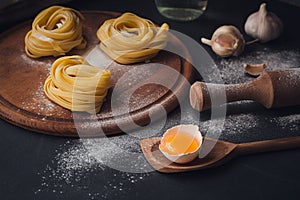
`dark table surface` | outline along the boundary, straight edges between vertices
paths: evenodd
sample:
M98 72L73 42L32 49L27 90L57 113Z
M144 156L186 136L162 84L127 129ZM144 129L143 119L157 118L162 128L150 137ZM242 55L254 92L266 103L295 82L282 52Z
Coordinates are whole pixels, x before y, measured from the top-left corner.
M102 142L49 136L22 129L8 123L0 119L1 134L0 139L0 199L173 199L300 199L300 150L290 150L252 155L241 157L217 168L191 172L174 174L164 174L152 171L145 173L132 173L119 171L94 160L89 155L92 147ZM210 0L205 14L195 21L189 22L177 22L163 18L156 9L153 1L122 0L106 1L89 1L75 0L62 3L78 10L101 10L123 12L129 11L150 19L159 24L167 22L171 28L185 34L198 41L201 36L209 37L218 26L225 24L231 24L237 26L244 34L243 25L248 14L256 10L261 2L257 0L247 1L232 1ZM229 141L238 143L295 136L300 134L300 107L294 107L268 110L253 102L242 102L227 106L227 115L224 129L220 138ZM269 9L282 18L286 29L280 39L264 44L259 43L248 46L240 58L221 59L213 54L208 46L203 46L213 58L223 74L225 83L234 83L252 79L243 75L228 75L230 67L238 65L240 61L263 56L268 56L270 62L274 65L281 63L285 66L296 67L300 66L299 40L300 30L296 20L300 17L300 8L276 1L266 1ZM1 32L25 20L32 20L38 11L49 5L41 5L25 3L21 6L13 7L1 12ZM180 111L177 109L170 114L165 127L156 135L161 135L166 128L179 123ZM125 148L140 152L137 142L128 142L128 136L117 136L114 140L124 144ZM203 112L200 125L205 129L210 116L209 112ZM120 162L123 158L117 157L116 162ZM245 35L246 41L251 39ZM242 76L237 80L234 76ZM22 6L29 6L25 10Z

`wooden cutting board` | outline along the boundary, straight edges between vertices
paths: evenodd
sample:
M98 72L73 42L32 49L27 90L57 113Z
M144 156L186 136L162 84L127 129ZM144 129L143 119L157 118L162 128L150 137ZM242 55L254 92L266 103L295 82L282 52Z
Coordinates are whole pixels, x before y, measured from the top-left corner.
M113 98L120 97L125 94L131 94L127 105L120 105L116 104L112 111L112 95L116 88L111 88L106 100L102 107L101 111L95 115L91 115L84 112L71 112L50 101L45 95L43 91L43 84L50 72L51 66L56 58L52 57L33 59L27 57L24 51L24 38L26 34L31 28L31 21L19 25L1 34L0 39L0 117L9 122L23 128L42 133L59 136L88 137L101 136L103 132L107 135L111 135L123 132L119 127L126 127L126 131L136 128L132 124L132 120L138 125L143 126L150 123L149 113L159 115L160 111L156 105L162 105L167 113L171 111L178 106L178 101L176 97L183 98L188 94L188 83L181 78L183 77L191 83L193 77L191 64L182 59L178 56L169 52L162 51L148 63L142 63L131 65L122 65L112 62L106 67L111 70L112 79L113 83L118 85L118 92ZM87 41L87 48L83 50L73 50L66 55L86 55L97 56L88 53L98 49L99 41L95 33L105 20L119 16L119 13L100 11L82 11L85 18L83 25L83 34ZM188 55L184 45L175 36L170 33L168 45L180 48ZM169 71L162 67L159 68L160 64L168 66L180 73L176 76L170 76ZM165 80L169 87L156 84L156 80ZM142 85L138 88L134 88L133 85ZM100 66L104 63L96 63ZM156 115L156 120L160 119Z

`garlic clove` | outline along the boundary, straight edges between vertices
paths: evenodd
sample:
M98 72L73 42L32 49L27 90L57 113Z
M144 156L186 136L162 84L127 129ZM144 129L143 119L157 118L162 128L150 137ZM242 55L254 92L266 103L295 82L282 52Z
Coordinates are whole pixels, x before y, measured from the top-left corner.
M267 65L264 63L262 64L244 64L244 69L246 73L252 76L258 77L256 76L258 76L266 69Z
M243 52L245 44L245 40L244 40L243 36L237 28L231 25L224 25L215 30L215 31L212 36L211 40L205 38L201 38L201 42L210 46L211 46L213 51L218 55L222 57L237 56L238 56Z
M259 11L252 13L247 19L244 26L245 32L249 35L254 38L259 39L260 42L267 42L271 40L273 40L279 37L283 31L283 24L280 18L275 14L271 12L268 12L266 8L266 3L262 3L260 6Z

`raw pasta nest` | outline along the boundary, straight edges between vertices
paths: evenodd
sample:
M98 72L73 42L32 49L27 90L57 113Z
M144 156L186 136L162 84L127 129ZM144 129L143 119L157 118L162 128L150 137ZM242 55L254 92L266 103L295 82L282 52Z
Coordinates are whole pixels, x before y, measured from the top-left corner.
M131 13L125 13L118 18L106 20L102 26L98 29L97 34L98 39L101 41L100 48L109 56L114 60L119 63L124 64L128 64L146 61L153 57L162 49L166 46L167 40L167 34L169 27L165 22L161 27L157 27L152 21L140 17Z
M82 57L77 55L75 56L65 56L58 59L53 63L49 77L46 80L44 86L44 91L46 95L49 99L63 107L73 111L84 111L88 112L92 114L99 112L103 102L111 85L110 74L110 70L101 70L96 67L92 66Z
M68 52L75 47L79 49L82 49L86 47L86 42L82 35L82 26L81 21L83 17L81 13L73 9L60 6L53 6L44 10L37 15L32 24L32 29L26 34L25 39L25 48L26 54L30 57L34 58L38 58L44 56L55 56L64 55Z

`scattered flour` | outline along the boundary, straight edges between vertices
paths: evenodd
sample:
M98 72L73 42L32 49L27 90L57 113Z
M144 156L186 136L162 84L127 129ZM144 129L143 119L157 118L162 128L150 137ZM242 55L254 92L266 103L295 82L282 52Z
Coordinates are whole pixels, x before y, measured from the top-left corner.
M299 132L300 130L300 114L293 114L295 115L291 115L278 117L271 119L271 122L275 123L278 127L284 130L291 132Z
M226 83L232 83L232 84L245 82L253 79L252 77L245 75L243 64L257 64L266 63L267 65L266 70L270 71L271 70L279 70L293 68L300 68L300 51L291 51L287 50L279 51L272 51L268 49L263 49L265 50L259 51L251 52L238 57L234 57L218 60L220 61L216 63L219 67L221 76L225 84Z
M246 114L230 115L226 117L224 125L223 130L222 129L223 134L247 134L247 131L252 128L256 128L258 124L258 119L254 114L250 113L251 114ZM204 121L200 123L200 127L202 131L207 133L207 136L214 137L214 130L212 125L215 124L213 123L219 119L211 119L213 120Z
M140 182L150 175L149 173L134 173L118 171L107 167L113 164L116 166L128 165L129 160L131 162L132 168L145 168L140 170L141 172L150 167L145 160L142 163L134 162L134 159L128 160L124 159L123 154L124 152L139 152L140 148L135 143L139 140L135 139L125 139L121 137L113 137L111 143L107 143L106 138L84 139L68 141L59 149L57 150L57 154L50 164L47 165L46 169L38 174L41 178L41 184L34 194L38 195L42 192L47 192L56 193L61 196L68 195L68 191L70 188L82 191L82 194L85 195L84 199L112 199L113 196L127 192L130 188L127 184L135 184ZM95 186L91 186L91 184L96 184L90 180L91 174L95 174L93 181L106 184L100 184L97 192L91 190ZM123 145L116 150L115 146L111 145L113 143ZM103 176L108 169L109 171L106 176Z

